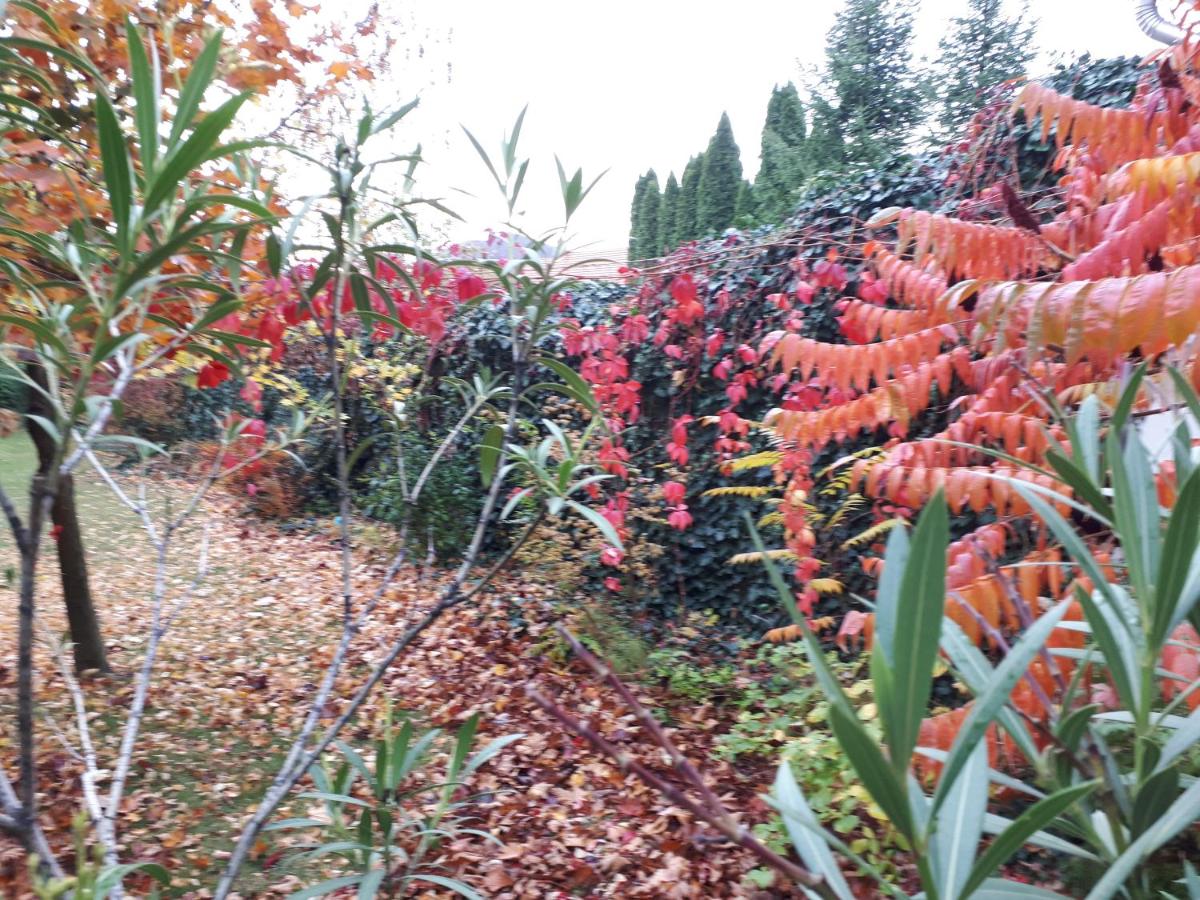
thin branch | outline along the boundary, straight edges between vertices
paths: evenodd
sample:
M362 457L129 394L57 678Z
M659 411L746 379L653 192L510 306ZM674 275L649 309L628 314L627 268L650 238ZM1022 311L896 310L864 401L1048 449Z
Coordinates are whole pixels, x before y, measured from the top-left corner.
M739 826L722 806L719 815L699 804L672 784L647 768L638 760L613 745L586 724L575 719L531 686L526 686L525 693L532 701L574 734L582 738L603 754L616 762L623 772L630 773L674 804L687 810L698 819L711 825L729 840L758 857L763 863L797 883L819 892L825 896L832 897L823 878L780 856L757 840L744 826Z

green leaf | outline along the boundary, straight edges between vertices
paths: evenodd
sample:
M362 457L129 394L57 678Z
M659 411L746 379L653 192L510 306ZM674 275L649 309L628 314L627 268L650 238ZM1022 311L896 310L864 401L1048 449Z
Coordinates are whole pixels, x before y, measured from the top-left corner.
M94 888L96 896L103 897L130 875L139 872L149 876L165 886L170 884L170 874L163 866L157 863L147 861L116 865L107 867L102 871L97 880Z
M1121 433L1126 425L1139 391L1142 382L1148 370L1147 363L1142 363L1134 370L1125 386L1110 420L1110 434L1114 432Z
M243 92L228 100L204 118L183 144L172 148L164 158L162 167L147 182L144 204L146 216L150 216L174 194L192 171L207 158L217 143L221 135L234 119L243 104L252 96L251 92Z
M936 819L931 848L941 894L949 899L959 897L971 871L983 830L988 798L988 754L986 742L980 741L969 755L965 764L949 791L940 815Z
M1015 685L1044 646L1047 639L1067 611L1070 601L1065 599L1051 609L1030 626L997 667L983 692L977 696L952 746L934 797L931 814L935 816L947 798L950 789L978 743L982 741L989 726L998 719L998 714L1006 705Z
M139 139L140 157L144 174L149 175L153 170L156 161L159 141L158 131L161 120L159 101L162 91L157 63L152 71L144 44L132 19L126 18L126 36L130 59L133 92L135 103L135 117Z
M996 837L976 863L960 896L968 897L1006 863L1017 850L1027 842L1030 836L1046 827L1062 814L1093 791L1097 785L1094 781L1062 789L1038 801L1017 817L1007 829Z
M1069 900L1064 895L1033 885L996 878L990 878L985 880L978 890L971 896L971 900Z
M360 873L332 878L290 894L287 900L307 900L314 897L325 896L341 888L358 884L364 876Z
M855 715L834 702L829 709L829 720L839 744L867 791L901 833L915 845L917 837L914 820L904 785L878 746Z
M130 232L133 203L132 182L132 170L124 138L114 109L108 97L101 91L97 93L95 101L96 123L99 140L104 180L117 232L118 247L123 256L131 246Z
M218 29L208 41L202 51L193 62L188 78L181 91L167 146L172 148L177 144L184 130L190 126L202 99L213 79L221 47L222 33Z
M358 900L372 900L376 895L387 873L385 869L379 868L371 871L363 877L359 885Z
M560 361L546 357L538 358L538 363L554 372L576 395L579 400L595 415L599 415L599 408L590 387L584 379L570 367Z
M572 500L567 500L566 504L593 524L610 544L618 549L622 549L623 545L615 528L609 520L592 508Z
M1086 471L1078 466L1074 461L1055 450L1047 450L1046 460L1064 482L1073 489L1078 497L1084 500L1106 521L1111 521L1113 516L1112 507L1100 489Z
M504 425L494 424L486 430L480 445L480 456L479 460L481 481L485 487L490 487L498 466L501 455L505 431Z
M1172 630L1172 624L1181 621L1187 614L1189 606L1195 602L1195 596L1189 597L1183 593L1200 546L1200 468L1187 478L1179 492L1167 526L1155 587L1153 618L1150 640L1152 648L1161 646Z
M1174 762L1179 756L1188 751L1200 741L1200 706L1190 713L1179 728L1175 730L1162 747L1161 753L1156 765L1156 771L1161 771Z
M891 764L899 779L907 772L922 721L928 711L934 667L937 660L945 598L946 547L948 543L948 512L942 493L938 490L922 512L900 578L898 590L880 591L876 615L889 621L891 654L886 677L876 681L878 705L887 740ZM883 655L884 639L879 639L877 654ZM885 575L894 565L889 558L884 567ZM872 657L872 676L876 675L877 667Z
M789 763L785 760L779 766L774 784L776 801L788 833L799 856L809 870L823 877L832 892L841 900L852 900L853 895L827 843L819 836L820 826L794 776Z
M1105 900L1118 894L1127 878L1136 871L1150 855L1200 818L1200 779L1197 779L1167 810L1154 824L1128 846L1125 850L1109 867L1087 896L1087 900Z
M1174 768L1164 768L1156 771L1138 787L1134 800L1130 834L1135 837L1145 832L1163 815L1179 793L1179 772Z
M486 900L462 881L428 873L421 873L406 878L404 882L415 881L423 881L443 887L471 900Z
M1146 449L1135 431L1124 434L1111 430L1106 439L1114 498L1114 522L1128 568L1129 579L1139 606L1145 611L1154 599L1154 579L1159 572L1160 520L1156 488Z

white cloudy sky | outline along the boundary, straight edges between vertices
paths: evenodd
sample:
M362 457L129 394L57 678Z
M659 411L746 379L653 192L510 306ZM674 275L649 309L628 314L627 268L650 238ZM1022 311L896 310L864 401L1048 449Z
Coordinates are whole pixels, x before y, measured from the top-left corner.
M606 0L603 4L573 0L525 0L521 2L405 0L402 13L423 35L423 57L401 68L383 94L394 101L419 91L423 101L408 134L424 143L430 161L424 184L443 193L451 186L482 197L477 201L457 194L451 204L469 220L454 236L466 239L499 220L504 212L484 170L457 126L463 122L491 149L525 103L530 105L522 144L533 161L522 207L532 228L553 226L561 216L553 154L591 174L610 169L577 217L574 231L598 250L613 251L625 244L632 186L638 174L653 166L663 180L706 144L722 111L728 110L747 170L756 169L759 133L772 85L800 78L804 67L821 63L825 36L843 0L739 0L730 4L689 0ZM1053 0L1031 4L1039 21L1039 67L1048 71L1051 59L1088 52L1095 56L1148 53L1156 46L1137 29L1131 0ZM950 18L963 12L967 0L922 0L917 27L917 56L933 54ZM402 0L384 0L384 9Z

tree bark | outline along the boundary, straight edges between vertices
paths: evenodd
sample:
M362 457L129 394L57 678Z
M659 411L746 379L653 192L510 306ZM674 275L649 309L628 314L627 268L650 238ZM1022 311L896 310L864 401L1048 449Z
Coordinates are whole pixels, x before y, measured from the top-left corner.
M52 535L55 541L76 671L92 670L110 671L99 620L91 593L84 543L76 508L73 477L68 475L59 479L51 511ZM54 441L34 419L27 419L27 429L37 451L39 477L45 477L54 457ZM37 390L30 390L28 412L54 421L52 414L44 397ZM41 363L31 359L26 365L26 372L43 391L49 388Z

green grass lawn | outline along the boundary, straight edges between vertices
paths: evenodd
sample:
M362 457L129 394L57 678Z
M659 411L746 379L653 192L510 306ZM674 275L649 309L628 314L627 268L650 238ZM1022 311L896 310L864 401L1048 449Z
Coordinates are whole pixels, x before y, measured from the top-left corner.
M85 462L76 472L76 487L77 503L90 563L103 564L117 555L128 555L132 546L140 551L146 547L140 525L133 514L118 502L110 490ZM0 440L0 485L17 507L23 517L27 515L30 478L36 467L36 454L32 443L26 434L21 433ZM0 533L0 556L8 558L15 550L9 530L5 526Z

